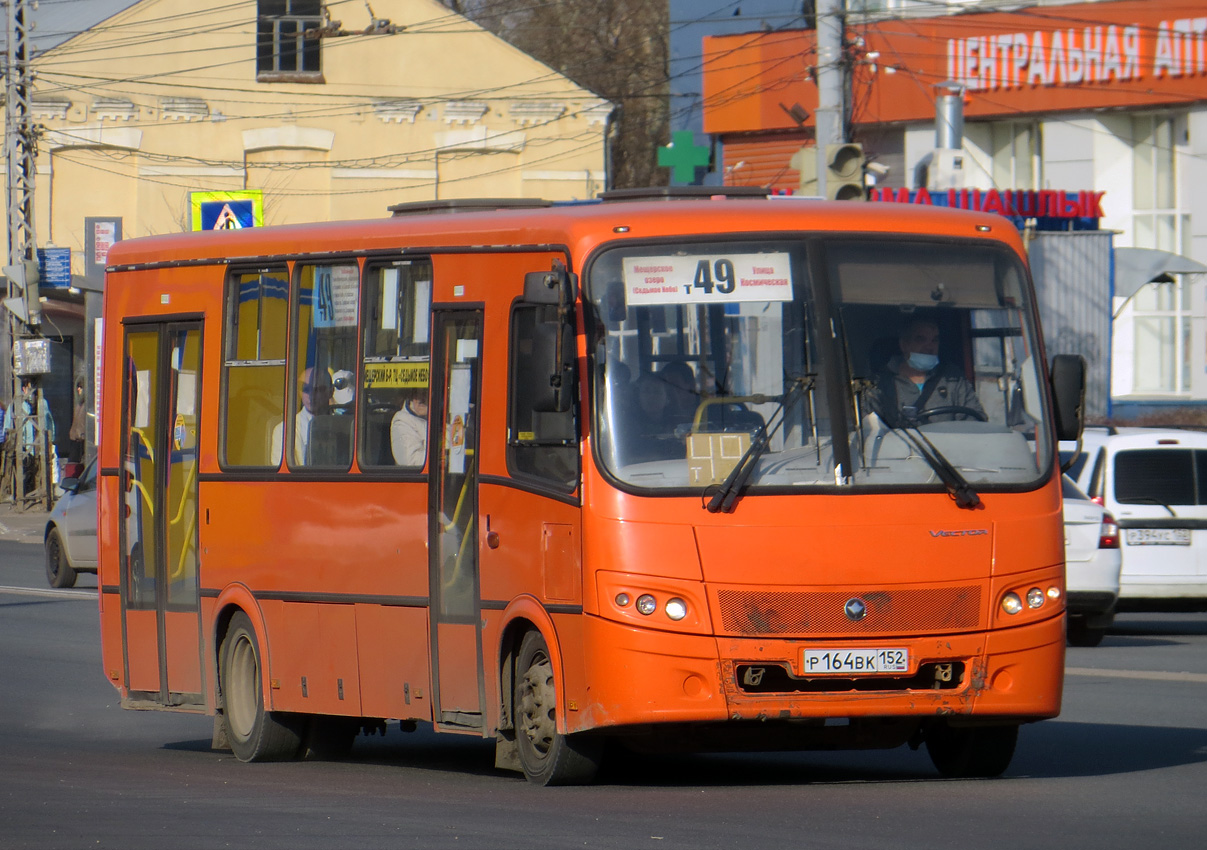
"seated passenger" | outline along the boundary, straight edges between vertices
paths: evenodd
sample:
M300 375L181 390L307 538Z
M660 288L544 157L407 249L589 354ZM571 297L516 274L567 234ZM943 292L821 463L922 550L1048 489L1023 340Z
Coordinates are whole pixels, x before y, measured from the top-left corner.
M985 420L986 416L973 388L958 368L940 363L939 354L940 332L936 322L924 318L914 318L904 326L898 338L900 353L891 357L885 367L877 373L875 387L868 393L872 408L889 426L894 428L940 421L971 419ZM927 413L941 408L963 408L933 415Z
M308 368L303 372L299 388L303 404L295 416L295 427L293 449L293 464L299 466L309 463L309 450L312 424L316 415L323 415L329 412L332 389L331 379L325 370ZM275 425L272 437L271 457L274 464L279 464L282 454L284 422Z
M625 405L628 413L622 426L623 463L631 463L686 457L686 437L675 432L684 431L688 421L682 413L675 410L672 399L672 386L657 373L643 373L631 387L635 404Z
M668 393L667 406L667 415L689 425L694 417L700 398L696 383L695 375L687 364L682 362L674 362L664 365L655 375L666 384Z
M422 468L425 464L428 423L428 401L426 388L407 389L400 408L392 417L390 428L391 453L395 464L406 467Z

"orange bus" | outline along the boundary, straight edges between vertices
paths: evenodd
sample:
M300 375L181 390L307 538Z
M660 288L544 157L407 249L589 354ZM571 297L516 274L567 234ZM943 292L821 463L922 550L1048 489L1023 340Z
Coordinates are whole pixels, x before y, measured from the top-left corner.
M1079 434L1083 363L1070 357L1046 363L1023 246L1010 222L985 213L741 196L738 190L611 192L594 202L458 201L399 206L383 219L138 238L112 248L104 299L99 497L100 599L104 669L127 707L213 714L215 742L245 761L336 755L388 721L495 739L498 764L543 785L590 782L608 741L639 751L915 747L922 745L945 776L999 775L1010 763L1020 725L1059 713L1066 637L1058 440Z

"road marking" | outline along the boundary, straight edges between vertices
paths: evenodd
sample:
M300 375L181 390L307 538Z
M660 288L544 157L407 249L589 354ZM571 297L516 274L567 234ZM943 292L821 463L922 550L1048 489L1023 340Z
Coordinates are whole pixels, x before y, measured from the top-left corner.
M53 598L60 598L64 597L95 600L97 596L97 589L42 589L10 586L0 586L0 593L4 593L16 595L26 595Z
M1098 676L1102 677L1147 680L1207 683L1207 674L1180 672L1174 672L1086 668L1068 667L1065 672L1069 675L1082 676Z

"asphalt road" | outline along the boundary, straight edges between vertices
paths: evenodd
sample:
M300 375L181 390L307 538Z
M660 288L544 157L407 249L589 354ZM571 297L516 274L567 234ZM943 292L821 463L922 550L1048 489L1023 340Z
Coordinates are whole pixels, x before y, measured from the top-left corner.
M606 769L599 784L586 788L540 789L493 767L493 745L473 738L402 732L395 723L384 737L360 737L348 761L247 765L209 747L212 721L202 716L123 711L100 668L94 577L81 576L81 589L54 592L45 586L39 545L0 539L0 848L163 848L168 846L257 848L424 847L475 848L842 848L1077 848L1200 847L1207 822L1203 801L1207 772L1207 615L1128 615L1099 648L1069 650L1064 712L1059 719L1024 728L1011 769L999 780L939 780L924 752L890 751L623 758Z

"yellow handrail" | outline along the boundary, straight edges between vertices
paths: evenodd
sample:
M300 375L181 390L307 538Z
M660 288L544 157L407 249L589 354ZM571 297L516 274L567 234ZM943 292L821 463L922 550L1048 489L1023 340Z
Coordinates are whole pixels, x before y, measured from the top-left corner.
M769 402L778 401L778 397L761 394L738 396L721 396L706 398L698 404L692 423L692 432L699 432L706 408L716 404L737 403L744 403L761 404Z

